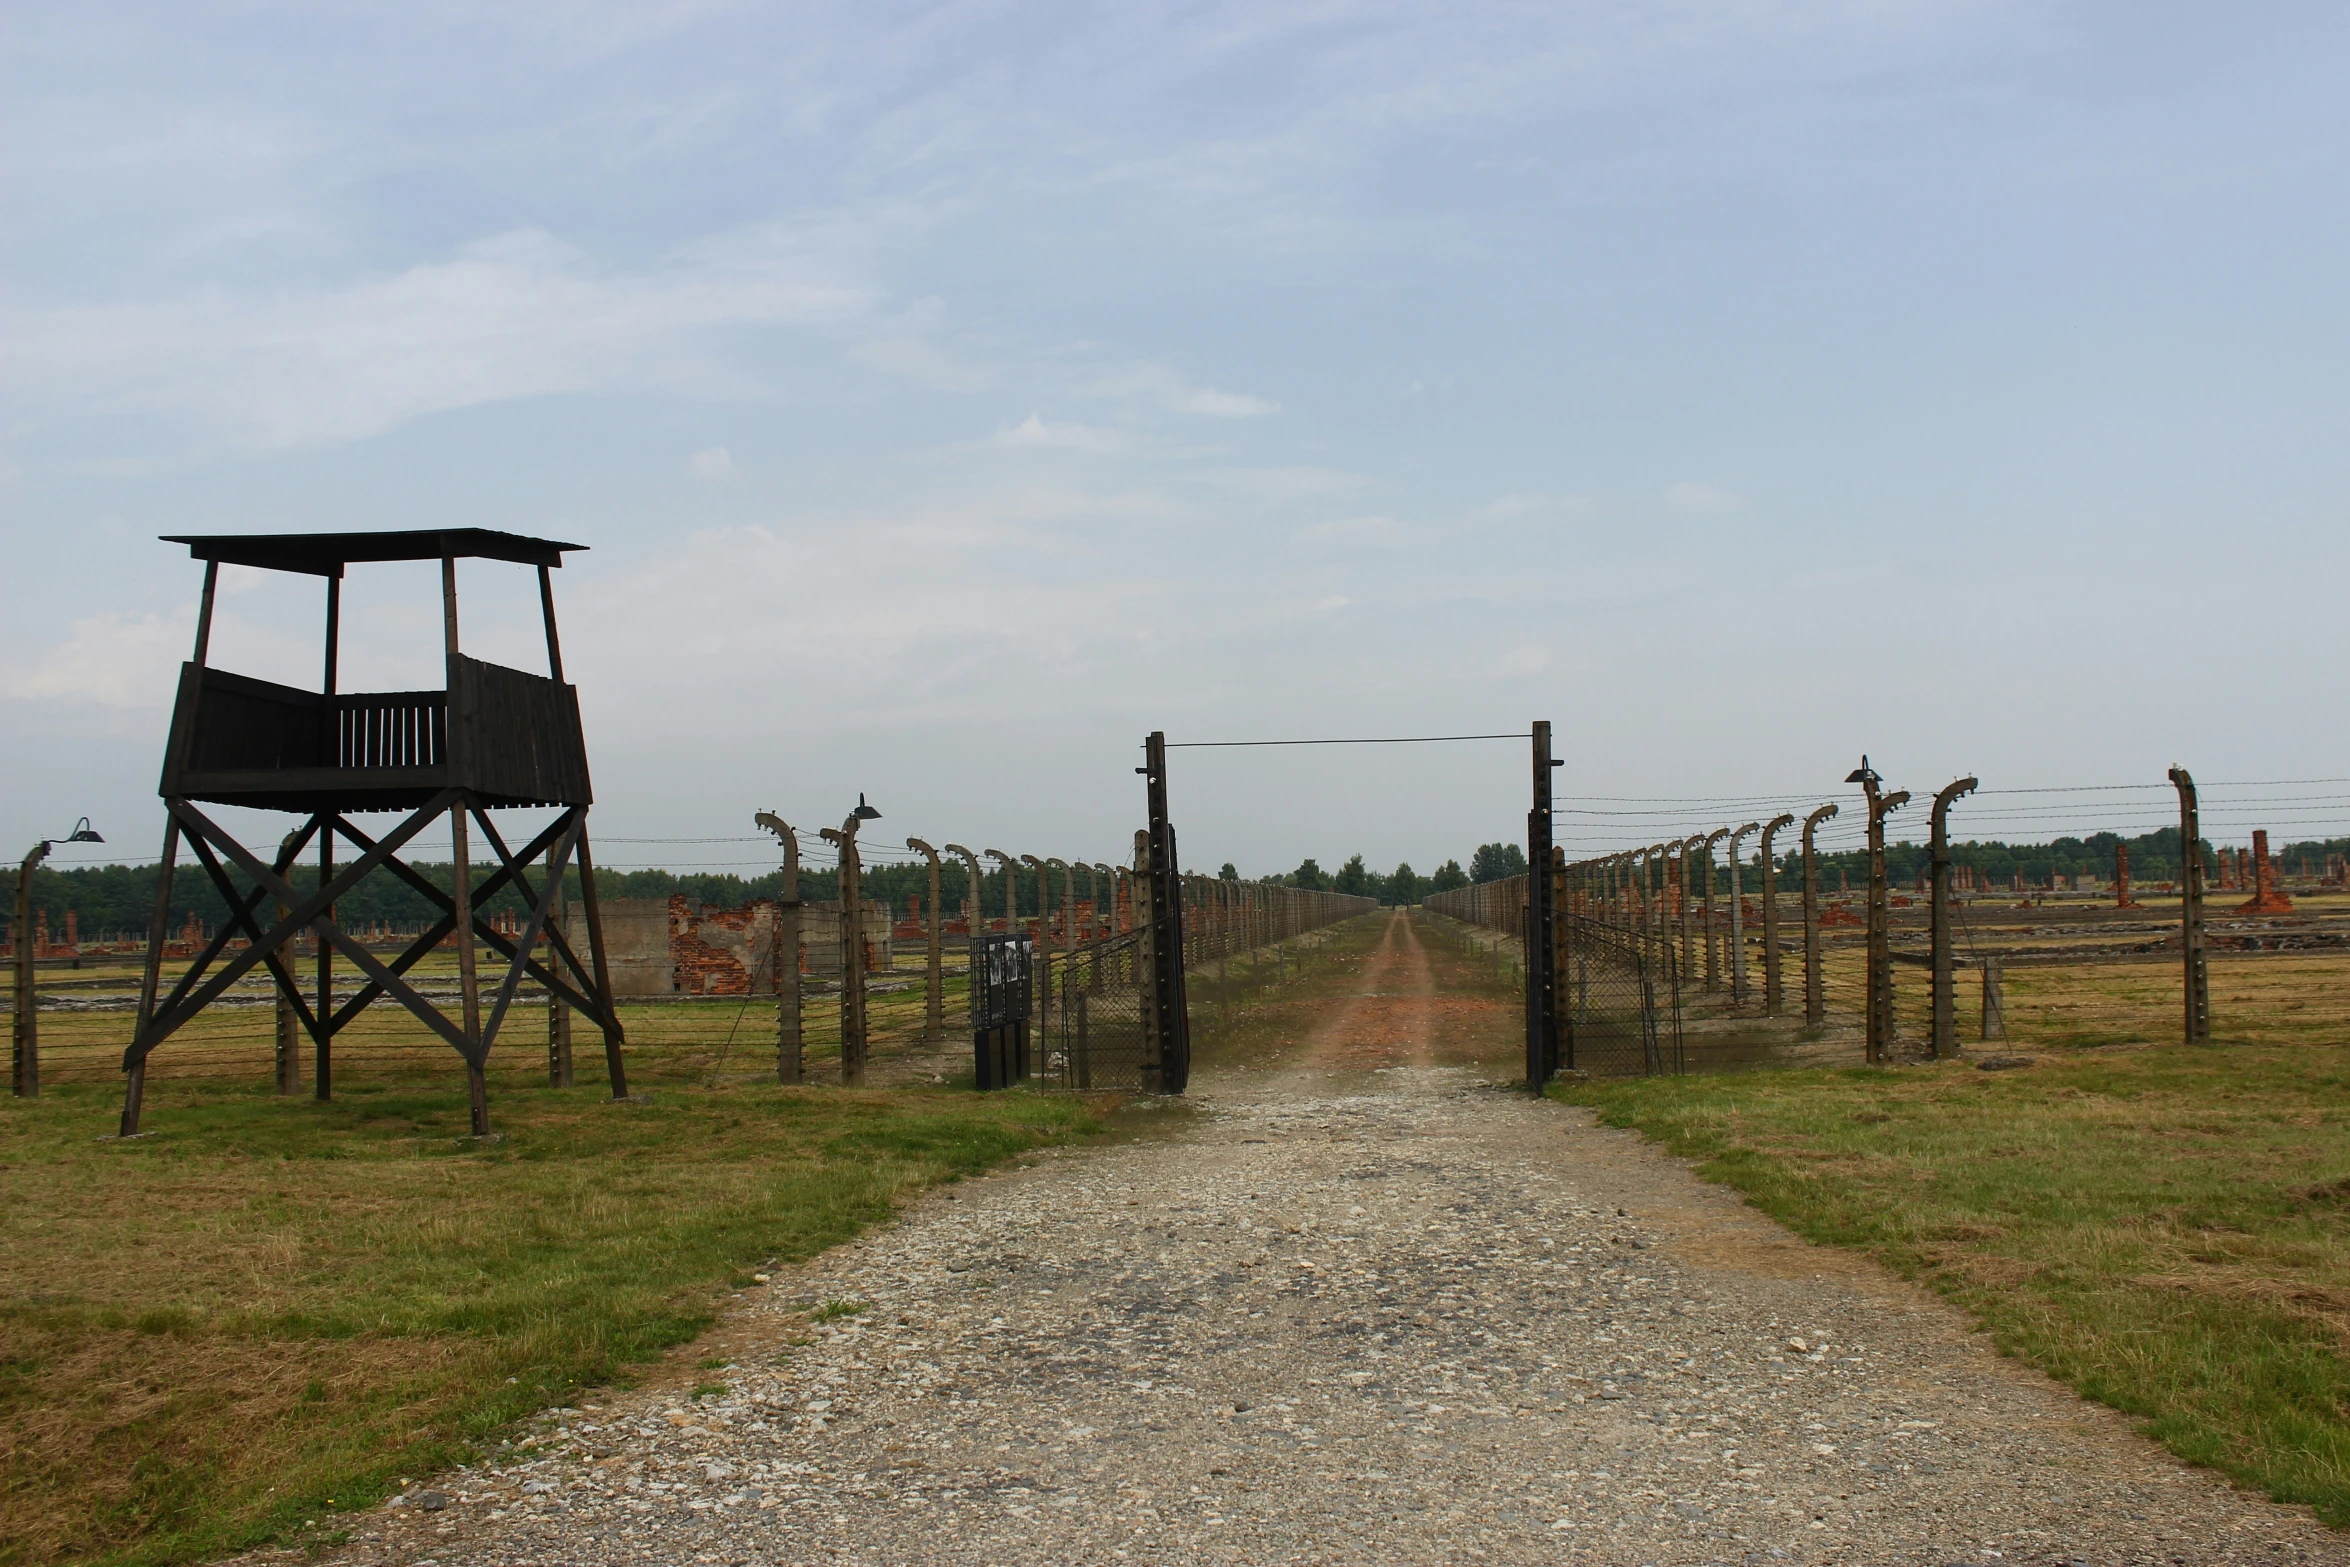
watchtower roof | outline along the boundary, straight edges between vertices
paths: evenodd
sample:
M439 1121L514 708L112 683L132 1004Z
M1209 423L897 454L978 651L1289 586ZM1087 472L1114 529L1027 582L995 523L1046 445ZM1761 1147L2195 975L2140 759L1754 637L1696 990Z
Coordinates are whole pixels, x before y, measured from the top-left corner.
M163 541L188 545L192 558L339 579L348 563L441 559L445 556L494 559L545 567L561 567L564 552L585 550L586 546L479 528L259 535L161 536Z

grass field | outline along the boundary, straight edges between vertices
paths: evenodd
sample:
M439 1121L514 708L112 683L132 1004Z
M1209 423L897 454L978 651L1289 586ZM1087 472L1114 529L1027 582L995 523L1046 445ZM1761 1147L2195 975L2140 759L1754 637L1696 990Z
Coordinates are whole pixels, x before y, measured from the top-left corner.
M1559 1086L1552 1091L1655 1138L1812 1240L1858 1248L1958 1300L2009 1351L2101 1401L2145 1419L2149 1432L2181 1455L2350 1527L2350 1001L2350 960L2319 956L2212 963L2218 1044L2196 1050L2159 1042L2176 1034L2176 971L2142 965L2018 970L2008 976L2008 1045L2036 1058L2030 1068L1985 1073L1967 1061L1886 1069L1759 1071Z
M983 1096L941 1088L858 1091L733 1082L706 1088L695 1071L646 1072L650 1097L617 1105L585 1081L596 1058L583 1040L580 1089L553 1092L523 1069L494 1076L495 1140L471 1140L454 1056L428 1075L354 1074L332 1103L276 1098L261 1084L182 1079L157 1085L142 1140L109 1140L119 1092L111 1085L66 1083L0 1114L0 1563L187 1560L294 1533L332 1533L336 1516L378 1500L397 1479L457 1462L513 1420L578 1388L612 1380L695 1335L752 1267L815 1253L885 1216L903 1194L1094 1129L1098 1107L1020 1092ZM266 1009L244 1015L266 1033Z

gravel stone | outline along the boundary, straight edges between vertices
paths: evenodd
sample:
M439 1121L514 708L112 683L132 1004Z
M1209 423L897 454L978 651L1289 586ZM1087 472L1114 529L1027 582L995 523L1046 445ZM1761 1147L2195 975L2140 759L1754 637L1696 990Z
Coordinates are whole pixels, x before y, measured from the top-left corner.
M647 1392L548 1417L549 1455L452 1479L473 1507L434 1519L378 1514L333 1559L348 1563L1231 1563L2265 1563L2350 1562L2344 1540L2312 1519L2179 1464L2106 1410L1999 1356L1949 1306L1849 1255L1809 1246L1629 1134L1430 1058L1428 962L1401 918L1363 971L1363 997L1335 1008L1316 1039L1377 1038L1389 1066L1202 1074L1183 1125L1163 1136L1059 1154L915 1203L899 1221L776 1278L718 1331L732 1357L719 1397ZM809 1303L862 1301L864 1311L811 1324Z

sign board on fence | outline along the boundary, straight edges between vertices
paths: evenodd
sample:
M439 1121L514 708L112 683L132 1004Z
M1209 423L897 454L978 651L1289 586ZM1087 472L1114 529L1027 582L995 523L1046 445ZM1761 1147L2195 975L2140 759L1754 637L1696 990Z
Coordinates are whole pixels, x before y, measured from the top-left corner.
M971 1021L974 1035L975 1086L982 1090L1000 1089L1029 1076L1029 1031L1033 987L1032 976L1033 938L1025 933L984 934L971 944Z

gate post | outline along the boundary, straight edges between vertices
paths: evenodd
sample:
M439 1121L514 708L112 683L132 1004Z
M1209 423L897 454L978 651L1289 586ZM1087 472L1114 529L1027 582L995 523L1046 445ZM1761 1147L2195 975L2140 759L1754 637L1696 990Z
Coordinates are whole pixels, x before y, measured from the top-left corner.
M1778 935L1780 922L1777 902L1775 853L1773 842L1776 831L1794 821L1792 813L1783 813L1771 819L1763 828L1760 841L1762 869L1762 908L1764 936L1765 1016L1779 1016L1783 1009L1782 963Z
M1957 798L1976 789L1978 779L1972 775L1949 784L1935 795L1930 817L1931 983L1932 1054L1939 1060L1954 1057L1960 1052L1955 1032L1955 1005L1949 904L1952 896L1951 860L1947 836L1947 812Z
M2181 818L2180 876L2184 967L2184 1042L2191 1045L2210 1042L2210 1010L2203 922L2204 873L2199 828L2199 804L2196 786L2187 770L2174 764L2168 774L2179 795Z
M1527 1085L1538 1092L1555 1071L1557 1059L1554 959L1553 859L1552 770L1564 762L1551 756L1551 725L1546 719L1533 722L1531 735L1532 799L1528 817L1528 906L1524 933Z
M1150 911L1151 1007L1158 1050L1158 1090L1163 1093L1182 1093L1187 1085L1190 1054L1184 962L1183 895L1174 830L1168 816L1164 732L1153 731L1146 741L1146 766L1137 770L1145 774L1148 823L1143 844Z
M1036 977L1033 1004L1033 1013L1039 1038L1043 1037L1049 1025L1050 998L1052 963L1050 941L1050 881L1049 862L1032 855L1021 855L1020 862L1035 868L1039 898L1032 970Z
M799 881L799 852L795 831L772 812L761 811L755 815L755 824L777 835L785 852L779 891L776 941L777 1033L777 1082L787 1085L802 1083L804 1072L804 1044L802 1030L802 1005L801 944L803 911Z
M1552 1068L1572 1070L1575 1066L1575 1044L1571 1013L1567 1003L1567 949L1572 907L1567 894L1568 877L1563 848L1554 844L1552 849L1551 894L1551 938L1548 946L1551 1007L1554 1036Z
M1804 935L1805 1020L1806 1028L1820 1028L1825 1021L1825 1004L1821 957L1819 894L1814 834L1819 823L1838 814L1839 806L1830 802L1814 810L1805 818L1801 831L1802 875L1802 911Z

